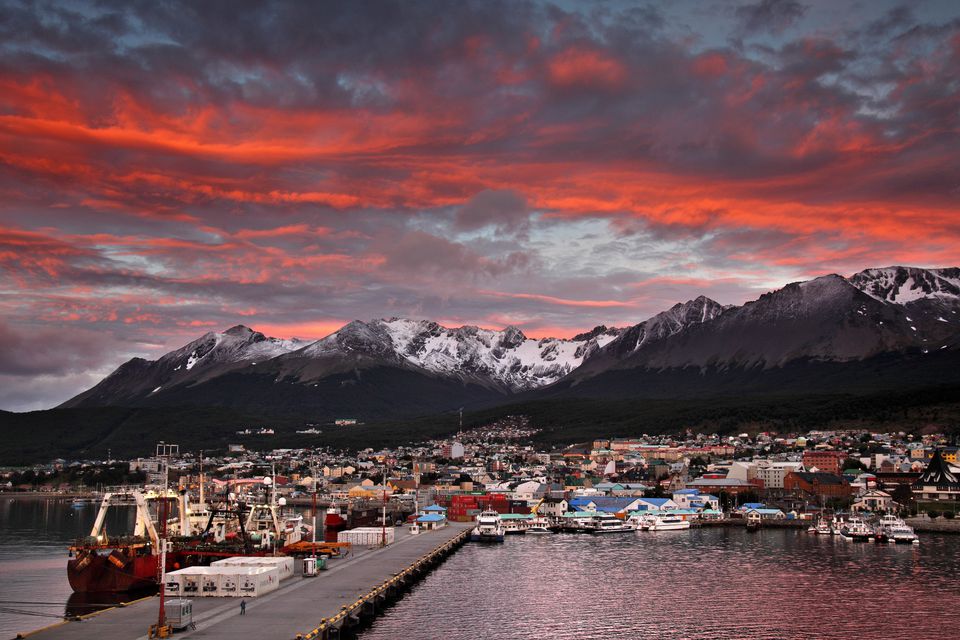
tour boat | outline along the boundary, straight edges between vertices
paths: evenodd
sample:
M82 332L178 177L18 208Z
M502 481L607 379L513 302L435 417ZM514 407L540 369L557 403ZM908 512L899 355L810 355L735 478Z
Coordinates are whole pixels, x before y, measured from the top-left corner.
M530 521L526 533L529 535L545 535L555 533L551 530L549 521L546 518L538 517Z
M504 530L499 512L491 510L487 510L480 513L476 519L477 524L470 534L470 540L476 542L504 542Z
M919 538L913 529L900 518L892 514L883 516L877 525L875 541L880 542L884 542L902 544L919 544Z
M631 523L620 519L610 514L598 514L592 519L590 532L598 534L609 533L617 533L633 531L637 528Z
M528 520L516 518L501 518L504 533L508 535L516 535L525 534L528 530Z
M641 526L641 530L652 531L682 530L690 528L690 522L678 515L665 513L653 516L644 522Z
M857 516L852 516L847 521L840 529L840 536L846 540L857 542L869 541L874 538L874 533L872 529Z

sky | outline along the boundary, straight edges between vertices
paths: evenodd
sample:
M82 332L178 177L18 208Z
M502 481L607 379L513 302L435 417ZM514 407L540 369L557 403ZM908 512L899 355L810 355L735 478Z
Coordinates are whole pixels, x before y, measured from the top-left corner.
M600 324L625 327L702 293L724 304L738 304L792 281L895 264L929 267L960 266L960 2L920 2L787 0L622 2L426 1L275 2L0 1L0 408L19 411L50 407L86 389L133 355L154 358L203 334L242 323L275 337L320 338L351 320L401 316L496 328L515 324L531 337L567 337Z

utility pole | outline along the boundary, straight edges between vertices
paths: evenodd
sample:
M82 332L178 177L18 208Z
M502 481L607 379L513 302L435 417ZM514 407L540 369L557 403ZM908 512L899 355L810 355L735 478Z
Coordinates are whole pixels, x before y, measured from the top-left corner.
M178 455L179 449L178 445L166 443L162 441L156 445L156 455L163 463L163 490L158 511L158 517L160 526L159 537L160 549L159 578L158 582L160 587L159 600L158 621L155 630L151 630L151 637L164 638L170 635L170 630L165 621L165 583L167 544L168 494L169 472L169 458L174 455Z
M387 499L386 494L387 472L387 468L386 459L384 459L383 476L382 508L382 532L381 547L386 547L386 535L385 531L386 519L386 501Z
M316 540L317 518L317 480L315 458L311 458L311 468L313 479L312 513L313 520L312 533L312 556L314 560L314 568L316 565Z

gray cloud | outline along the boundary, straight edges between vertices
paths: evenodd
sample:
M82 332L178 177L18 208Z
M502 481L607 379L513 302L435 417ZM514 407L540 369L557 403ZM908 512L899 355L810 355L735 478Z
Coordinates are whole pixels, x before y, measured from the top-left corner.
M749 34L765 33L780 34L793 25L805 15L809 7L794 0L760 0L760 2L740 6L735 9L734 13L739 22L743 32Z
M28 329L16 329L0 317L0 375L15 376L35 376L40 374L61 375L78 373L97 368L115 356L116 342L103 333L80 328L35 327Z

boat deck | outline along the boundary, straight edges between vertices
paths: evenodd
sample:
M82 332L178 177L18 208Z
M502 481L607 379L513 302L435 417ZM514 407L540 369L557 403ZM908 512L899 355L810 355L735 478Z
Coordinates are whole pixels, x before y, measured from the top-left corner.
M232 640L249 636L252 628L259 640L290 640L313 631L323 619L330 619L376 587L417 563L423 556L446 544L473 526L468 524L453 523L439 530L412 535L405 528L397 530L394 544L378 549L355 549L347 558L328 560L328 569L314 578L291 577L277 590L257 598L246 598L246 615L240 616L240 598L193 598L193 616L197 629L177 632L174 638L217 639ZM157 621L158 598L154 596L127 605L106 610L76 621L62 623L22 635L33 640L147 640L149 626Z

